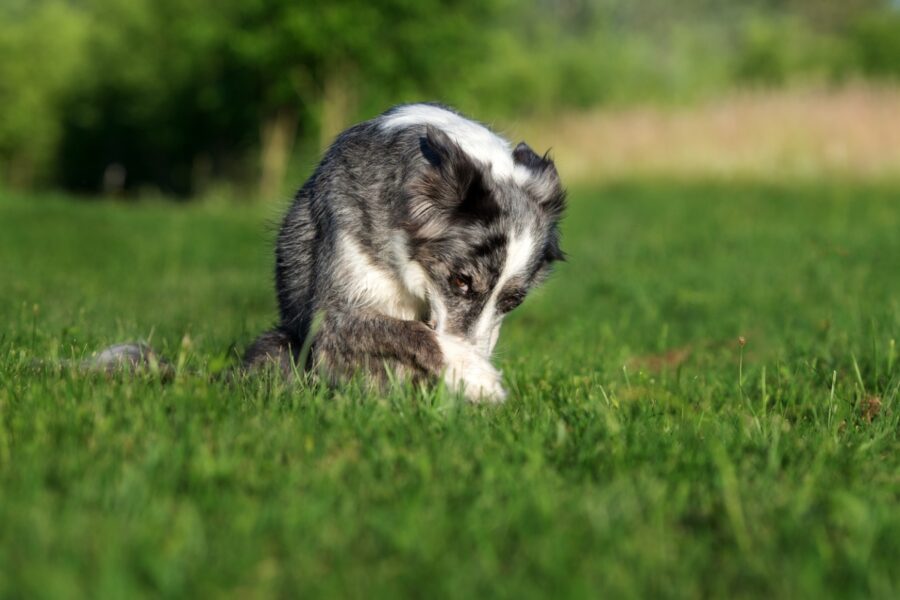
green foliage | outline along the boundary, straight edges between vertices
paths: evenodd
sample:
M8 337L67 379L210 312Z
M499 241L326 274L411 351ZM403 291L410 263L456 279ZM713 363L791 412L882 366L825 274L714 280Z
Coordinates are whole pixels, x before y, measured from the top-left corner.
M896 78L900 12L877 0L858 0L836 3L809 0L736 2L641 0L591 0L524 2L512 0L405 0L302 2L287 0L32 0L8 0L0 6L0 181L24 186L47 184L74 190L119 192L122 182L127 190L153 189L185 196L220 180L245 185L260 179L281 180L295 140L316 153L347 125L402 101L444 100L485 120L613 103L689 101L739 85L784 86L796 81L833 82L856 76Z
M874 13L861 18L855 25L853 32L853 37L861 66L864 72L871 75L896 79L900 78L900 11Z
M352 384L333 390L260 378L228 383L207 378L275 317L267 209L233 205L77 204L63 199L0 196L0 318L0 513L0 597L88 598L233 596L484 597L898 597L900 430L900 372L896 342L900 334L900 239L895 187L835 185L787 186L636 183L573 192L563 239L570 258L505 324L498 355L512 394L504 407L468 407L446 394L403 387L377 397ZM35 369L34 358L77 357L109 343L143 337L183 365L174 380L93 378L68 369Z
M46 175L52 164L62 131L60 117L64 97L83 69L83 46L86 24L82 15L63 0L6 0L0 4L0 183L4 180L24 186Z
M800 74L806 78L832 80L839 79L849 71L852 65L851 51L846 39L812 30L809 24L795 18L779 20L757 18L747 22L735 68L737 81L772 86L784 85Z
M370 110L410 91L440 88L440 83L457 74L464 63L473 61L487 41L483 27L466 26L490 18L492 3L462 1L442 9L442 2L383 1L377 5L356 0L316 3L265 1L88 0L96 30L87 47L94 69L74 95L67 114L68 136L60 157L63 182L70 187L95 186L106 165L116 162L124 164L131 184L154 183L173 193L191 192L200 169L218 177L252 172L253 166L240 162L250 149L260 147L259 131L267 120L285 110L307 135L318 126L323 102L333 101L333 90L353 95L350 105L354 115L340 115L344 121L354 117L361 104Z
M85 49L91 65L69 96L63 118L66 133L58 159L58 177L67 188L89 190L98 188L108 165L124 165L130 187L149 185L170 193L188 193L195 178L229 172L236 181L249 175L242 155L255 144L259 120L257 83L227 61L222 48L235 26L227 17L227 12L214 1L182 2L174 0L85 0L84 9L93 26Z

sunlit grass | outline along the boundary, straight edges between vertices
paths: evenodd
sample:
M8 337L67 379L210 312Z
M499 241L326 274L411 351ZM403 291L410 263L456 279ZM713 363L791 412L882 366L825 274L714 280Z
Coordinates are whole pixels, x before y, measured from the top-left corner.
M276 317L271 281L271 209L216 205L78 203L50 198L0 197L0 522L0 597L250 596L662 596L897 597L900 548L897 337L900 332L900 217L896 188L872 185L800 186L633 183L573 191L563 240L570 261L511 317L502 334L498 360L512 394L502 408L467 406L442 391L402 388L376 398L354 383L333 391L314 384L297 388L265 377L229 382L209 377ZM180 366L174 380L93 377L68 369L35 369L35 359L79 358L108 343L146 338Z

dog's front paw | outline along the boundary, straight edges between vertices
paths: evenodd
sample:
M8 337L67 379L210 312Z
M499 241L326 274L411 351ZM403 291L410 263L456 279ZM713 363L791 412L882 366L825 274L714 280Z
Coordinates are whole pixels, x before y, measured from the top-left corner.
M444 358L445 366L444 379L449 389L454 390L462 390L470 401L477 402L483 401L496 403L503 402L506 397L506 392L502 386L502 377L500 372L472 345L458 337L446 334L439 334L438 339Z

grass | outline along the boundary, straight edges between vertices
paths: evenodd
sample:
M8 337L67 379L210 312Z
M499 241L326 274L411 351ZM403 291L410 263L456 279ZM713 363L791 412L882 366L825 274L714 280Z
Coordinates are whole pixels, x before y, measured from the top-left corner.
M850 184L792 186L643 182L573 192L563 241L571 259L505 325L498 356L512 395L502 408L463 405L443 392L401 388L383 397L368 396L353 384L334 391L262 378L229 384L207 378L274 318L270 250L274 210L222 205L116 204L2 194L0 204L0 511L0 597L392 596L505 597L896 597L900 592L900 465L897 338L900 331L900 210L895 186ZM78 357L112 342L144 338L183 365L175 379L99 379L68 370L34 370L34 358Z

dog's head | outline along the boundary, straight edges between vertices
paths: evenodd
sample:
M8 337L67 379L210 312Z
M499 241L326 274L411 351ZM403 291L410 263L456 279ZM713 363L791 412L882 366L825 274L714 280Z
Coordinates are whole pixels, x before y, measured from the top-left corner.
M545 279L554 262L565 259L560 247L558 225L565 206L565 193L554 164L546 155L539 156L523 142L510 152L515 176L499 178L492 176L490 167L472 158L441 130L429 126L420 140L419 149L425 160L423 170L410 182L404 220L413 259L423 267L429 279L429 301L436 330L464 337L487 355L494 349L503 317L522 303L529 291Z

